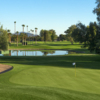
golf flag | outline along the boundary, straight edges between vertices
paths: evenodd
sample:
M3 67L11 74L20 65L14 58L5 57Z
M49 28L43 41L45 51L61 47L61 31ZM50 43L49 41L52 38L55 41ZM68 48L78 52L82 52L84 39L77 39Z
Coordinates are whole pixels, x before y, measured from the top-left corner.
M75 62L71 64L73 65L77 64L75 63Z
M75 65L75 78L76 76L76 63L74 63L76 62L72 63L72 65Z

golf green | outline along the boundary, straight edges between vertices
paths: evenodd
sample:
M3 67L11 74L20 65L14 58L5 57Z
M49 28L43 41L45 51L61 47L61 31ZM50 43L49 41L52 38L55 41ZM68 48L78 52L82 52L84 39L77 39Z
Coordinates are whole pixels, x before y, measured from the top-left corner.
M45 66L36 66L40 68L37 68L33 66L33 68L30 68L22 71L18 73L10 78L10 82L18 84L29 85L46 87L44 86L51 87L52 87L68 89L82 92L93 93L99 94L100 92L100 73L99 75L100 71L99 70L87 69L83 69L77 68L76 71L76 77L75 74L75 68L65 68L59 67L47 66L43 67Z
M100 56L98 55L68 55L66 56L61 56L41 57L0 57L0 63L5 64L7 64L13 66L13 68L12 70L2 74L0 74L0 100L99 100L100 98ZM75 66L72 65L73 62L76 62L76 77L75 74Z

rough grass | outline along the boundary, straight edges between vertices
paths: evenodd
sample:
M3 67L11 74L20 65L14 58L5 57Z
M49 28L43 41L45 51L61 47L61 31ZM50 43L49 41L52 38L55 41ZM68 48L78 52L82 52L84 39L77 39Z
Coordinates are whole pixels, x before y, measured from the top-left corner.
M41 57L0 57L0 63L10 65L14 67L13 70L10 71L6 73L0 74L0 100L99 100L100 98L100 56L98 55L74 55L68 56L61 56ZM72 66L72 62L76 62L77 66L76 71L76 78L75 75L75 68L76 67Z

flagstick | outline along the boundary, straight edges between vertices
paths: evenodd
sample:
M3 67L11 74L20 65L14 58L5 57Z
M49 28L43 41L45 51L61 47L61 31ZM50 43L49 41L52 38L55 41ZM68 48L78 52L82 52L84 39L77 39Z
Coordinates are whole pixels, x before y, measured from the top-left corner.
M75 78L76 76L76 63L74 63L76 62L72 63L72 65L75 65Z
M76 63L75 65L75 78L76 76Z

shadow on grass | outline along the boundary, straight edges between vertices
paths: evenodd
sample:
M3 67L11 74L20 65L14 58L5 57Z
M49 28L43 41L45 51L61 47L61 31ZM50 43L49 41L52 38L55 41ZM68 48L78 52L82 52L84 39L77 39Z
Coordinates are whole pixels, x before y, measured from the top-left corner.
M44 45L51 46L81 46L81 44L72 44L74 45L70 44L54 44L50 43L52 44L47 43L39 44L40 43L34 44L36 43L30 44L30 42L27 46L33 45L36 46L40 46ZM17 46L17 45L18 44L11 44L11 46ZM20 44L18 46L22 46L24 45Z
M78 45L82 46L79 44L72 44L74 45L70 44L46 44L49 46L80 46Z
M35 65L48 66L63 67L69 68L73 68L74 66L71 64L74 62L76 62L77 66L77 68L81 68L96 69L100 69L100 56L98 55L93 55L89 56L50 56L46 57L48 56L40 57L28 57L30 56L26 57L0 57L0 63L5 63L9 64L7 63L11 64L9 63L14 64L18 64L31 65Z

